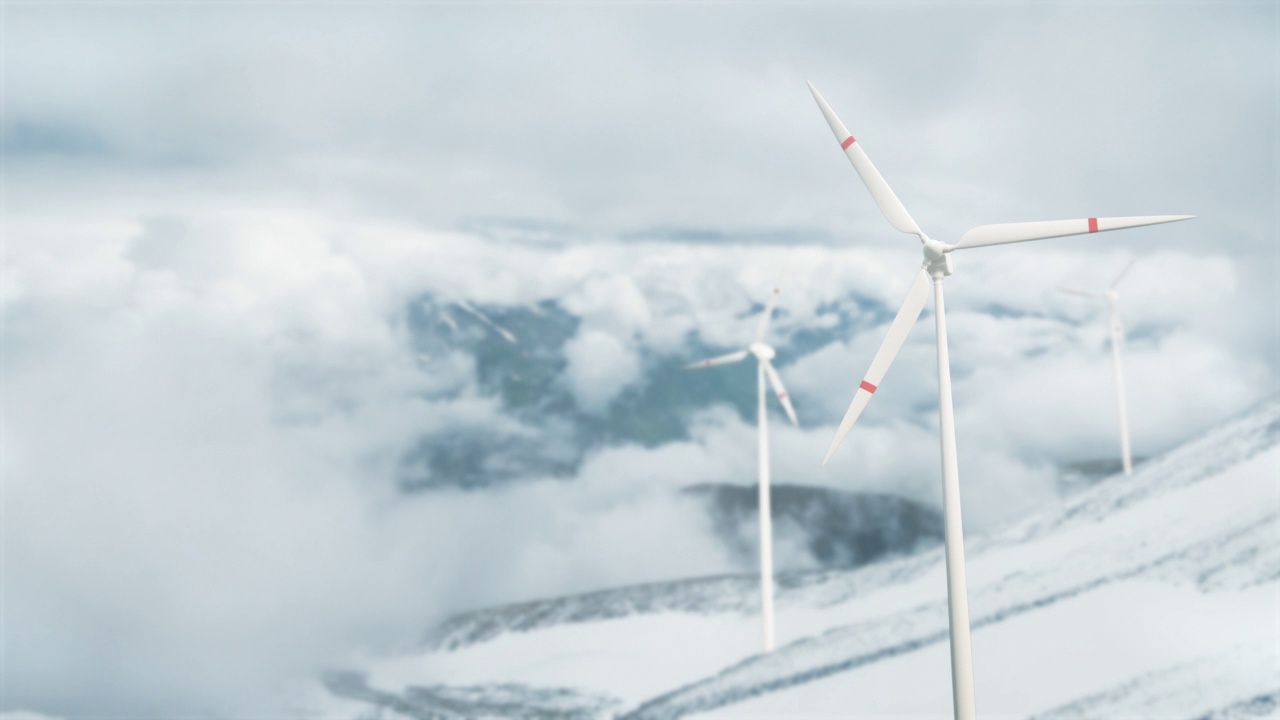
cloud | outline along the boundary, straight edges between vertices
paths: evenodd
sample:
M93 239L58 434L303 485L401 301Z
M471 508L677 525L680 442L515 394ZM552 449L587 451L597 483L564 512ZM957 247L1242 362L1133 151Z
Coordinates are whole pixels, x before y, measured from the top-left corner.
M349 643L348 633L376 637L391 616L408 623L433 602L426 590L398 571L412 534L380 520L392 498L386 479L395 452L432 411L414 397L417 383L405 356L388 341L389 324L342 286L358 291L360 284L318 246L281 240L292 269L269 281L253 271L272 261L232 234L229 274L187 282L170 268L134 268L125 260L126 244L114 244L115 258L71 253L58 263L84 282L34 286L5 310L25 319L20 332L6 334L4 460L6 522L6 655L22 660L7 669L7 700L70 715L94 711L170 713L183 709L234 707ZM36 244L24 248L37 256L60 248ZM87 271L94 266L113 268L108 281ZM350 303L342 308L327 303L345 295Z
M584 329L565 346L565 356L568 362L565 376L570 388L581 407L588 412L597 414L603 412L609 403L619 392L639 379L641 369L639 360L632 349L614 336L606 333Z
M403 328L404 310L420 292L453 279L404 273L405 261L455 239L418 234L413 244L401 244L397 232L368 228L361 243L343 243L351 227L315 215L219 212L172 221L25 234L9 246L5 272L13 281L4 304L6 422L3 429L7 655L22 661L6 668L7 702L65 715L107 711L126 713L237 712L264 705L286 680L305 676L360 649L402 642L442 613L486 603L680 575L725 571L729 565L695 506L672 494L669 464L702 455L695 444L639 452L625 467L649 475L634 487L617 486L618 471L603 459L589 460L574 482L536 478L495 493L433 493L408 498L396 491L404 457L419 439L466 424L492 432L524 432L491 398L483 398L467 363L442 389L433 363L422 363ZM502 246L484 246L485 262L465 264L483 294L482 276L512 260ZM568 378L587 394L609 391L611 379L575 377L571 344ZM593 323L620 328L644 316L603 314ZM621 348L609 333L593 331L585 338ZM554 279L516 301L563 287Z
M1187 249L1216 236L1265 255L1274 219L1258 212L1274 191L1274 51L1267 29L1275 11L1249 3L1217 8L1185 6L1158 13L1138 9L1066 6L1021 9L923 6L888 11L849 7L767 8L615 8L608 12L559 8L333 7L303 12L295 8L78 8L69 12L30 6L13 9L8 26L9 81L10 117L30 127L74 128L111 149L86 158L76 174L99 194L114 194L98 175L105 165L143 164L142 171L246 190L277 203L310 199L383 217L414 218L443 229L495 216L576 228L583 238L606 237L658 227L698 229L727 237L764 230L812 239L888 243L893 236L838 153L803 84L812 78L855 130L916 217L938 238L953 239L972 225L1010 220L1189 211L1203 216L1199 229L1164 230L1167 240ZM115 184L122 203L137 196L136 180ZM296 41L285 47L276 41L285 28Z
M695 511L672 493L682 483L754 481L754 424L724 406L698 408L678 441L591 446L574 477L526 476L509 487L403 495L405 461L420 440L465 427L505 439L569 441L513 414L479 383L476 359L464 352L420 353L412 346L409 308L423 298L532 309L549 300L580 318L557 381L591 410L643 385L654 367L697 350L744 346L769 288L789 271L771 341L803 427L772 426L775 478L892 493L937 502L936 365L928 310L855 431L826 471L816 463L919 263L918 244L889 228L834 145L803 84L815 80L923 226L944 241L979 223L1116 214L1196 212L1190 223L959 254L947 287L965 515L973 528L994 525L1046 500L1056 464L1114 452L1104 310L1053 291L1056 284L1102 284L1134 254L1141 258L1122 288L1135 448L1156 453L1276 389L1277 289L1274 278L1276 118L1275 7L1231 5L1179 8L867 6L562 8L143 6L10 7L5 10L5 246L0 271L5 409L3 439L6 707L65 715L256 711L281 685L358 651L412 638L438 614L476 605L731 568Z

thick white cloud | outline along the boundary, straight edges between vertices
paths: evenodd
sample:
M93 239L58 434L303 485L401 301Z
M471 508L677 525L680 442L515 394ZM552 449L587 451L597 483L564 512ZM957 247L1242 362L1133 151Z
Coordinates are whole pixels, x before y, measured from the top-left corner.
M583 326L596 330L604 331L620 337L628 337L643 330L650 324L651 316L646 298L636 284L629 276L621 274L603 275L591 275L578 288L563 299L562 303L566 310L581 318Z
M621 390L637 381L641 375L641 365L629 341L619 340L616 336L602 332L585 329L566 344L564 351L568 365L564 376L570 389L582 408L590 413L602 413Z
M641 378L642 368L635 344L636 339L650 324L651 316L645 297L632 279L622 274L603 275L593 274L591 258L570 251L559 264L563 267L576 268L578 259L582 264L580 269L592 273L572 292L561 301L564 308L582 320L578 334L567 343L564 350L568 365L564 377L571 391L583 409L596 414L602 413L617 394Z

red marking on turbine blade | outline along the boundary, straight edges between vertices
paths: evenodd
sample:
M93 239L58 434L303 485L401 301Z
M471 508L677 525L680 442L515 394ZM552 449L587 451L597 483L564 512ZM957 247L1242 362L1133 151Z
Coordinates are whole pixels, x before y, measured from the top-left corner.
M855 142L855 137L851 136L844 140L841 144L842 149L846 149Z
M773 294L776 294L774 295L780 294L780 288L774 288L773 290Z
M863 380L860 385L860 389L866 390L870 393L874 394L878 387L865 380Z
M1089 232L1094 233L1098 232L1098 218L1089 218L1088 221Z
M785 392L781 392L777 394L778 399L780 400L785 400L788 396L789 395Z
M704 361L705 367L711 367L713 362L709 359Z

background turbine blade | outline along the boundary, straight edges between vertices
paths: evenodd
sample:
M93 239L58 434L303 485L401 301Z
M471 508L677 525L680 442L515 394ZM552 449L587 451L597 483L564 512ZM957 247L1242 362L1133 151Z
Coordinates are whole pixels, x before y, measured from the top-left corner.
M957 249L977 247L1093 233L1187 220L1196 217L1191 215L1164 215L1081 219L998 224L980 226L967 231L953 247Z
M783 384L779 375L770 362L766 360L763 363L766 375L775 393L782 405L786 413L794 426L798 426L798 420L788 394Z
M902 346L909 332L916 322L928 298L929 275L923 268L918 271L905 300L892 323L888 333L877 352L849 407L823 460L823 466L827 463L850 430L871 398Z
M1093 298L1099 298L1104 297L1104 293L1083 290L1069 287L1059 287L1058 289L1063 292Z
M769 327L781 290L781 280L772 289L771 293L759 322L755 338L755 342L762 342Z
M1136 258L1132 258L1117 275L1109 287L1113 289L1116 287L1132 267L1136 261Z
M897 230L922 236L922 231L872 162L810 81L808 86L822 113L845 153L886 218Z
M702 360L686 365L686 369L696 369L734 363L743 360L749 353L748 349L740 351Z

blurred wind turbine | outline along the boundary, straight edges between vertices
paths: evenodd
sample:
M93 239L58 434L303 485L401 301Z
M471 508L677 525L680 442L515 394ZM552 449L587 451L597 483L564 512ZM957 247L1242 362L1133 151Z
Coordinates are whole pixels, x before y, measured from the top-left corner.
M1101 298L1107 300L1110 310L1110 321L1111 339L1119 421L1123 470L1125 475L1132 475L1132 465L1123 372L1121 358L1121 350L1123 343L1123 330L1118 311L1118 293L1115 288L1133 265L1136 259L1129 262L1116 277L1105 292L1088 291L1065 287L1058 288L1064 292L1092 298Z
M939 385L940 428L943 469L944 538L948 585L948 600L954 712L957 720L973 720L976 716L965 570L955 434L942 280L953 272L950 254L953 250L1099 232L1177 221L1194 217L1187 215L1099 218L986 225L969 230L953 245L933 240L922 231L857 142L811 83L809 87L831 130L883 214L895 229L918 236L923 244L924 262L915 276L907 296L861 383L822 462L825 466L870 400L926 303L930 278L934 289Z
M489 316L478 309L465 300L460 299L455 302L456 306L479 320L501 336L508 342L512 344L518 344L518 340L510 331L494 322Z
M766 403L766 377L793 425L798 425L796 415L780 377L770 361L777 355L774 349L763 342L781 289L775 286L759 321L754 342L746 349L689 364L685 369L697 369L739 362L753 354L757 360L758 419L759 517L762 607L764 644L766 653L775 648L775 630L773 600L773 572L769 456Z

